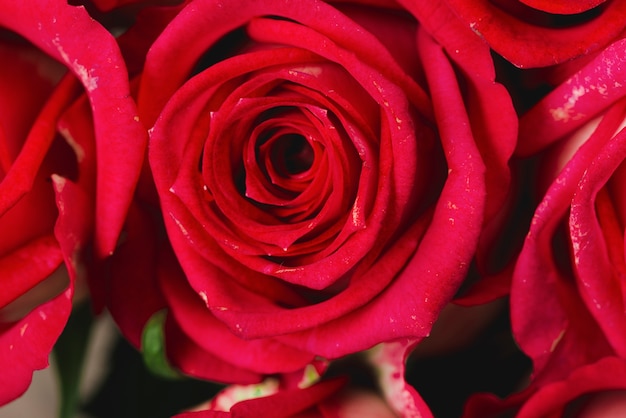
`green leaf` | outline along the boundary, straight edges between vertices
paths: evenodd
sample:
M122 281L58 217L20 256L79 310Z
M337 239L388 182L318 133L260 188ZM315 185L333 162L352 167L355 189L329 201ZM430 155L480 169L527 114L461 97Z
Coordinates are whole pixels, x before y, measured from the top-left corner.
M156 313L149 319L144 328L142 336L142 342L141 349L143 356L144 362L148 369L157 376L174 379L182 378L182 375L171 366L166 358L164 331L163 327L167 314L167 310L163 310Z
M87 345L93 321L93 317L90 304L86 302L74 307L63 332L60 336L53 350L53 354L61 388L61 398L59 414L59 418L70 418L74 417L79 403L79 388Z

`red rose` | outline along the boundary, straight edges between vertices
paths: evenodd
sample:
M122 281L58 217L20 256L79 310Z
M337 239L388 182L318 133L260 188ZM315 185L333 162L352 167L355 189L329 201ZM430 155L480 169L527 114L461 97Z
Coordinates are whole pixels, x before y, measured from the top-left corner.
M17 2L3 1L0 17L0 58L3 63L0 69L0 232L0 363L0 405L9 402L26 390L34 370L46 367L50 350L62 330L70 312L75 280L84 273L81 256L92 230L96 184L95 148L101 146L114 153L116 140L123 142L141 133L130 115L133 105L127 97L128 87L120 54L113 38L80 8L71 7L61 1L39 1L37 8ZM100 203L98 211L106 225L96 228L116 230L115 217L124 216L124 203L108 200ZM119 187L115 183L119 174L99 182L100 192ZM116 237L99 233L101 249L115 243ZM95 136L102 143L95 145L88 98L94 109ZM127 134L123 124L134 124L135 130ZM81 81L87 96L79 98ZM99 174L107 176L107 168L100 167ZM67 69L56 60L67 66L71 74L62 77ZM108 137L114 130L119 136L114 139Z
M108 305L124 333L137 346L146 320L160 308L167 308L166 345L169 358L186 373L228 381L259 380L258 374L295 371L320 356L331 359L397 338L427 336L436 317L457 290L474 255L483 226L498 210L508 188L508 158L514 145L516 121L507 92L495 82L489 50L443 9L413 4L392 9L356 4L336 6L312 0L293 3L268 1L195 1L183 8L152 45L139 80L138 101L141 117L150 129L149 161L173 254L146 219L152 202L143 185L129 219L126 238L113 261ZM486 173L482 157L490 160Z
M542 155L540 180L549 186L537 209L527 238L517 263L511 294L513 330L522 349L534 360L536 373L548 380L561 377L571 369L613 353L626 358L626 334L622 283L623 261L623 231L622 164L626 157L626 133L622 129L625 118L623 92L619 87L603 89L605 85L622 84L621 67L617 64L624 59L623 40L608 48L586 67L543 99L522 119L520 143L533 135L537 147L556 142ZM530 122L533 128L523 125Z
M617 377L626 355L626 326L624 306L624 219L625 210L623 194L624 162L626 158L626 107L621 83L623 79L624 39L607 48L576 74L552 91L520 119L520 153L541 152L534 161L538 180L533 190L539 201L513 275L510 298L512 329L518 345L533 360L533 373L526 389L505 401L504 405L523 405L524 416L542 416L538 410L547 415L549 408L560 408L579 394L582 389L590 391L623 387L623 376L613 379L601 364L623 362L615 371ZM474 416L487 416L480 411ZM612 360L601 360L608 357L618 357Z
M597 0L577 1L521 0L444 0L458 17L478 35L483 38L495 51L514 64L524 68L549 66L600 50L615 40L624 29L626 20L626 2L619 0L615 1Z

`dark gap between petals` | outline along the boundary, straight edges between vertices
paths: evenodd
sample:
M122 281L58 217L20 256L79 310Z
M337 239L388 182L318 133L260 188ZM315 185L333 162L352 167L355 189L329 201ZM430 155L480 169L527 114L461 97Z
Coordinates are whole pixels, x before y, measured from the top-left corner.
M191 76L195 75L210 67L235 55L244 52L245 48L250 42L245 32L244 28L239 28L225 35L216 42L213 45L197 62L192 72Z
M565 28L580 25L593 20L603 13L610 1L608 1L596 7L581 13L568 15L550 13L535 9L516 0L491 0L491 2L506 13L516 17L525 22L533 25L554 28Z
M313 163L314 154L313 149L304 136L295 134L283 135L272 148L270 155L271 161L278 173L286 177L302 173L310 169Z

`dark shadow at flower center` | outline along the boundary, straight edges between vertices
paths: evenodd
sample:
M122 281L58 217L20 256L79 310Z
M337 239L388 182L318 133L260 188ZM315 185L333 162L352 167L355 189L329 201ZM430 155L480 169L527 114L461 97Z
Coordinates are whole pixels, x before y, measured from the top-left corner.
M277 173L284 177L288 177L302 173L310 169L313 163L314 155L313 149L304 136L296 134L284 135L278 139L272 148L270 156L271 161Z

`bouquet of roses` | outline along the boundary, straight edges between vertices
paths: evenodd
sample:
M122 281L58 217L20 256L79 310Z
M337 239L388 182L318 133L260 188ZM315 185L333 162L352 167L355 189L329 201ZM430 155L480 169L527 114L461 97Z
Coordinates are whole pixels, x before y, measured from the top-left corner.
M49 416L71 417L80 410L89 416L204 417L515 417L600 416L626 410L626 188L626 129L626 1L618 0L341 0L109 0L16 2L0 0L0 387L0 404L9 407L29 389L34 371L47 367L51 354L61 389L60 409ZM120 334L100 389L88 400L78 393L93 323L108 318Z

